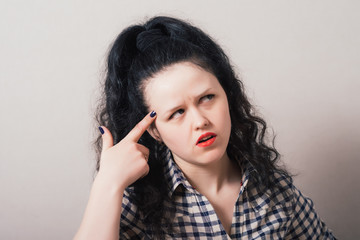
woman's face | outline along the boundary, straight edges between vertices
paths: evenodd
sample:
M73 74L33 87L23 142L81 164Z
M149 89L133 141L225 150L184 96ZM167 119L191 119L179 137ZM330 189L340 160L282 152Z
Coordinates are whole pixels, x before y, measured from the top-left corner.
M195 64L188 62L182 62L171 65L151 78L145 81L144 93L147 104L151 110L155 110L157 113L155 124L149 131L157 140L163 141L166 146L171 150L175 161L180 165L195 165L199 166L211 164L211 163L228 158L226 152L231 130L231 123L227 98L226 94L215 76Z

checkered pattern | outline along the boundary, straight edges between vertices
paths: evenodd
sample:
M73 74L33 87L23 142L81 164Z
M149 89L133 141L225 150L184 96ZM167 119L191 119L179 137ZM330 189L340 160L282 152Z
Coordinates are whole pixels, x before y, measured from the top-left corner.
M227 234L209 201L191 186L182 173L169 154L165 168L165 173L170 186L169 195L175 204L176 208L176 214L173 220L174 232L165 234L167 239L336 239L321 220L314 210L312 201L308 198L304 197L298 189L296 189L289 179L279 174L273 176L273 180L277 185L282 187L282 190L268 192L261 194L256 185L252 183L250 173L256 170L248 163L243 176L241 189L234 210L230 235ZM129 201L129 193L130 189L124 192L120 229L120 239L152 239L151 232L141 221L140 215L138 214L136 206Z

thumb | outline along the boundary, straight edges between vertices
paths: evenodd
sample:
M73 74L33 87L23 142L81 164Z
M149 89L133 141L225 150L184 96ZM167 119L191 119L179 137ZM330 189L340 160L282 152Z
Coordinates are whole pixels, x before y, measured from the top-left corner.
M111 132L105 127L100 125L99 130L102 135L102 151L106 150L112 147L113 145L113 138Z

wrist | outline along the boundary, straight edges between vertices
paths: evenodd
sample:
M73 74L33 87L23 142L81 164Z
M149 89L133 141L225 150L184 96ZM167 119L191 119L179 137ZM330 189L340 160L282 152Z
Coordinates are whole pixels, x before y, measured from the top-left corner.
M126 187L127 187L125 183L121 182L112 181L106 176L105 176L99 172L96 177L93 184L93 187L97 189L101 189L103 191L114 195L115 194L121 194L121 197Z

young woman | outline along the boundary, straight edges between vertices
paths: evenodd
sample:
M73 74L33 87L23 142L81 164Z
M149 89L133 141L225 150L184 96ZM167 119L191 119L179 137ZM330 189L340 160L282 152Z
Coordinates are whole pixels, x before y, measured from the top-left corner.
M266 122L254 115L252 107L245 95L242 84L235 75L227 57L220 47L207 35L199 29L183 21L167 17L156 17L141 25L130 26L117 37L109 53L103 103L100 107L99 117L101 137L96 141L99 151L98 169L83 220L75 239L253 239L334 239L332 234L313 209L312 201L304 196L294 186L288 173L277 166L278 152L265 142Z

